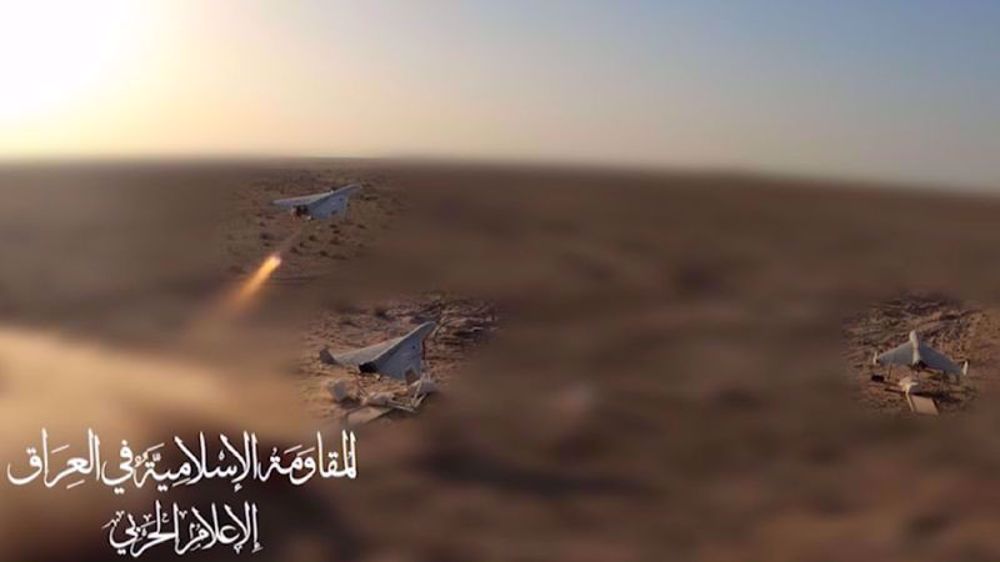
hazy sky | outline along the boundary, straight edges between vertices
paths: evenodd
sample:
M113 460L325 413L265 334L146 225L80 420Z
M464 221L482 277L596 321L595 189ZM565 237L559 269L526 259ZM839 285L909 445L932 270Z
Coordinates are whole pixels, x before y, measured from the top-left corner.
M129 0L56 2L0 0L0 156L159 154L261 154L340 156L410 155L550 159L693 166L723 166L817 174L1000 185L1000 3L995 0L651 0L361 1Z

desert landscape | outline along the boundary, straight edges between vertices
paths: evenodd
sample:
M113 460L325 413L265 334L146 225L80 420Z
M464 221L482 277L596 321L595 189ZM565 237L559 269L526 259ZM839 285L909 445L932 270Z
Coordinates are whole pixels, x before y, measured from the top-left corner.
M0 317L10 337L0 353L0 411L9 411L0 454L12 463L43 424L70 433L92 425L149 439L198 431L256 431L280 440L336 425L341 413L326 389L331 380L347 377L366 390L384 382L318 361L321 348L350 349L397 336L429 318L442 326L427 342L426 366L443 388L414 414L395 413L358 428L360 477L297 490L279 486L259 488L265 546L260 560L874 560L981 560L1000 555L992 488L1000 469L1000 446L990 430L996 424L1000 200L984 195L893 186L709 171L678 172L414 161L313 159L309 160L7 164L0 171L6 202L0 209L2 275ZM0 542L15 559L104 560L112 557L100 531L110 498L0 487ZM916 328L939 350L970 362L969 374L932 417L912 416L901 396L872 381L871 355L903 342ZM219 329L203 330L205 312L274 250L288 244L282 264L248 310ZM302 223L270 206L270 201L354 182L363 186L344 221ZM79 346L100 350L91 362L72 361ZM58 544L38 538L55 527L66 538ZM196 559L233 557L222 550ZM105 355L121 357L102 368Z

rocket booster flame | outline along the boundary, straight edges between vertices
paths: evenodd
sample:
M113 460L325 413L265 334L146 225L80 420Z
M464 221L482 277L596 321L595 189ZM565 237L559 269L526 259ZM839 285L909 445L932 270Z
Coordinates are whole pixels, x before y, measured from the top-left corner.
M268 256L257 269L239 288L232 297L229 304L231 309L238 309L243 307L263 286L272 275L282 264L282 259L280 255L276 253Z
M283 262L282 255L291 249L302 230L301 226L292 233L269 255L263 260L256 270L229 294L221 303L223 315L235 315L245 310Z

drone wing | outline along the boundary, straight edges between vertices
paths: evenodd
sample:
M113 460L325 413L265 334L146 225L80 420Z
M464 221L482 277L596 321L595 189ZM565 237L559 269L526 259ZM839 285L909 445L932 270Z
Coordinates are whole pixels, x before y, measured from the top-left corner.
M879 365L900 365L905 366L913 364L914 354L914 349L911 342L907 342L893 349L878 355L875 358L875 363Z
M316 219L327 219L334 215L340 216L346 213L347 205L347 197L339 195L335 192L326 197L311 204L307 207L310 216Z
M346 214L350 196L361 188L360 185L352 184L330 192L327 196L308 205L309 214L314 218L319 219L326 219L332 216L342 216Z
M398 340L392 347L384 352L371 363L376 372L398 379L408 381L419 379L423 371L424 340L432 332L437 325L433 322L426 322Z
M281 207L288 208L311 205L329 196L334 193L333 191L303 196L279 199L272 202L273 204Z
M349 196L361 189L361 184L349 184L349 185L339 188L329 193L336 195Z
M930 369L940 371L946 374L955 375L960 375L965 374L965 369L957 365L948 357L927 345L922 342L919 347L919 354L921 360L926 367Z
M327 363L348 366L359 367L364 364L372 362L379 358L382 354L396 346L402 338L394 338L366 347L339 353L331 353L327 348L320 352L320 359Z

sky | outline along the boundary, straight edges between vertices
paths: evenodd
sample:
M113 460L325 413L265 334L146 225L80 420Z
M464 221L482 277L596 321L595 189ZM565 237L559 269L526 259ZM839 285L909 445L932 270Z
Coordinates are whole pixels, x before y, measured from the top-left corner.
M993 0L559 0L537 1L363 0L149 0L33 1L0 0L0 158L143 156L239 156L262 155L350 157L421 156L729 169L1000 187L1000 3Z

